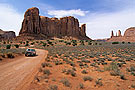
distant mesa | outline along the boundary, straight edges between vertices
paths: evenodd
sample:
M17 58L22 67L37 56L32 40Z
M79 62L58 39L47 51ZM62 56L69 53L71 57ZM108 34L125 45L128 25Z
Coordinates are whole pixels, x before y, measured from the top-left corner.
M116 42L114 41L121 42L135 42L135 27L130 27L132 28L128 28L125 32L123 37L121 34L121 32L122 31L118 30L118 35L117 32L115 36L113 30L111 33L111 38L110 38L106 41L112 42Z
M0 29L0 40L9 40L15 38L16 36L14 31L4 31Z
M27 37L27 38L32 39L30 38L35 39L48 39L56 37L56 38L69 39L78 39L91 40L90 38L86 36L86 24L84 24L80 27L79 28L79 23L78 19L75 18L71 16L67 17L59 18L61 19L55 18L50 18L43 16L39 16L39 9L35 7L28 9L25 13L24 18L21 29L19 33L19 36L16 38L23 38L23 39Z

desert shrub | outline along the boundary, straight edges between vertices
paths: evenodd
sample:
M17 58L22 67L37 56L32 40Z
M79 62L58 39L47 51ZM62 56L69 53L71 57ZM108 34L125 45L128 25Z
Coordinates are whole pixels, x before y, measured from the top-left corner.
M46 66L45 63L43 63L41 64L43 68Z
M20 41L20 45L21 44L24 42Z
M82 60L82 62L86 63L90 63L90 61L88 60Z
M56 85L50 85L49 88L49 90L58 90L58 86Z
M66 45L71 45L71 42L66 42Z
M38 82L40 82L39 76L38 78L36 75L34 79Z
M112 42L112 44L119 44L119 42Z
M79 66L84 66L84 64L83 63L79 63Z
M57 80L55 78L51 78L53 79L51 80L55 82Z
M72 70L76 71L76 68L74 67L73 66Z
M2 61L2 58L0 58L0 61Z
M92 43L90 42L88 42L88 45L92 45Z
M59 65L64 64L60 61L55 61L55 65Z
M70 42L76 43L77 41L78 40L73 40Z
M50 41L48 41L48 44L52 45L52 42Z
M80 40L80 45L85 45L83 40Z
M113 70L118 70L118 66L116 62L112 62L112 64L111 62L109 66L104 68L104 69L108 71Z
M130 66L130 68L127 68L127 71L130 72L134 72L135 70L135 66Z
M97 84L99 86L103 86L103 84L101 80L103 79L100 78L95 81L97 87Z
M79 86L80 89L84 89L84 84L82 83L80 83Z
M78 44L76 43L71 44L74 46L75 46Z
M27 44L26 42L25 46L29 46L28 42Z
M131 42L128 42L128 44L131 44Z
M131 87L135 89L135 84L132 84Z
M19 48L19 45L17 44L13 45L17 48Z
M134 73L132 70L131 75L135 76L135 71Z
M89 73L85 70L81 71L82 74L86 74Z
M36 42L32 42L31 45L34 45L35 43Z
M49 69L46 69L42 72L45 74L50 75L51 73Z
M71 76L75 77L76 75L76 74L73 70L71 73Z
M7 56L9 58L14 58L14 55L12 53L8 53Z
M43 68L46 67L51 67L53 66L49 63L45 63L45 62L41 64Z
M120 74L120 70L118 69L116 69L110 72L111 77L112 76L119 76Z
M65 73L66 71L66 69L62 69L62 73Z
M70 60L69 64L74 67L75 67L75 63L71 61Z
M26 43L29 43L29 41L26 41Z
M42 46L44 46L44 47L48 44L45 43L44 42Z
M4 44L6 44L5 40L3 43Z
M89 65L95 67L96 65L96 63L92 63Z
M68 80L67 78L64 78L59 81L65 86L68 87L72 86L71 85L71 84Z
M120 77L122 80L126 80L125 75L121 74Z
M10 43L9 45L6 45L6 49L10 49L11 47Z
M92 77L88 76L84 76L83 79L85 81L92 81L94 79Z
M102 62L102 65L107 65L107 62Z
M122 43L123 44L125 44L124 40Z
M64 40L59 40L59 42L64 42Z

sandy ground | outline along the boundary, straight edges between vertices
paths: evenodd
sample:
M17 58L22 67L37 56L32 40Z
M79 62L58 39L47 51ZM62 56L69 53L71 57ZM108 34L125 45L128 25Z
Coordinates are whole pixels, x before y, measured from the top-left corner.
M6 63L2 63L1 61L0 66L0 90L25 90L29 84L30 84L34 77L37 72L40 65L45 59L45 56L46 58L48 52L44 50L42 50L36 49L38 56L32 57L27 57L23 56L13 59L12 60L12 61Z

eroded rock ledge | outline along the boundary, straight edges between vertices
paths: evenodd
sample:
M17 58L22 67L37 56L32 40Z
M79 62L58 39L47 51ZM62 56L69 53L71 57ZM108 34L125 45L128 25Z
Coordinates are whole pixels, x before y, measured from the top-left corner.
M25 12L24 19L22 25L22 27L19 34L19 37L25 36L34 37L34 39L46 39L55 37L58 38L64 38L75 39L73 38L78 39L83 39L87 40L90 39L90 38L86 36L86 24L84 24L80 27L79 28L79 23L78 19L75 18L71 16L67 17L59 18L61 19L55 18L49 18L44 16L40 16L39 13L39 9L35 7L29 9Z

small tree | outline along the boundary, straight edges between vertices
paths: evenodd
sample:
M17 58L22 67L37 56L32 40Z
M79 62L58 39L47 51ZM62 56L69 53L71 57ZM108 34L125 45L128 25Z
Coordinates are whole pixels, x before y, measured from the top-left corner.
M10 49L11 47L10 43L9 45L6 46L6 49Z
M128 42L128 44L131 44L131 42Z
M124 40L122 43L123 44L125 44Z
M27 44L26 42L25 46L29 46L28 42Z
M45 43L44 42L42 46L44 46L44 47L48 44Z
M17 44L13 46L17 47L15 48L19 48L19 45Z
M119 42L112 42L112 44L119 44Z

